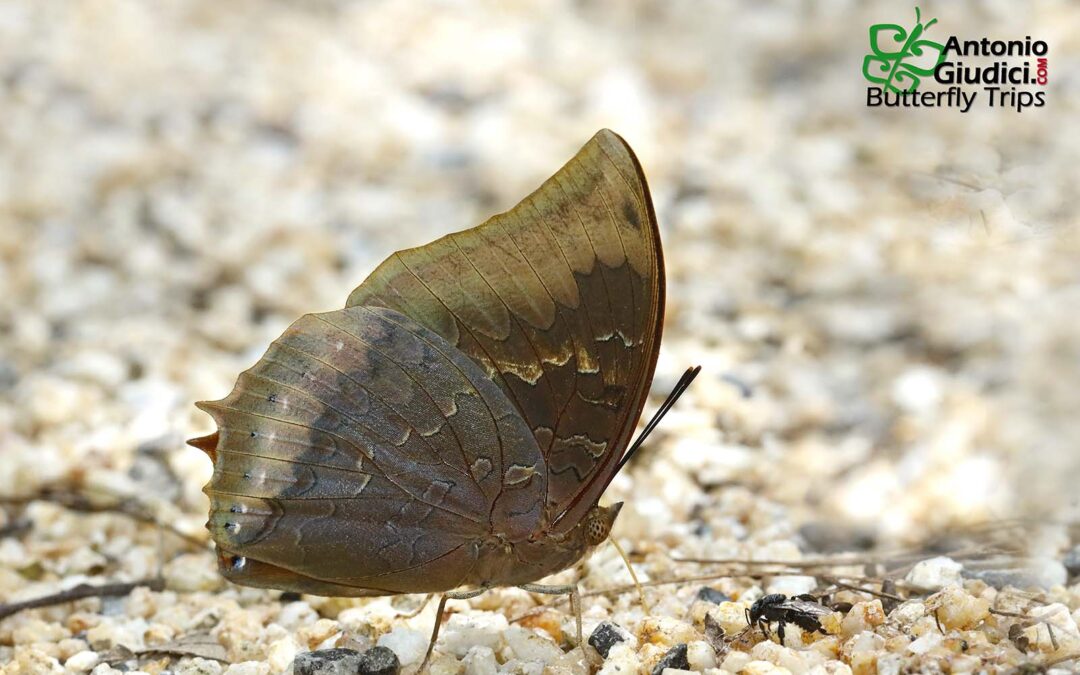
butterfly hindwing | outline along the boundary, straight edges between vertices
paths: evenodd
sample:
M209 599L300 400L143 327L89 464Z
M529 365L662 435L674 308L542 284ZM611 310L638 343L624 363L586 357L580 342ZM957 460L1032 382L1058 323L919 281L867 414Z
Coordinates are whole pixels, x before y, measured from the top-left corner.
M396 311L379 307L354 307L300 318L277 340L255 366L241 374L233 391L224 400L199 404L218 422L214 475L206 490L211 498L210 531L224 556L222 566L227 576L249 575L242 583L261 585L249 576L265 573L264 585L292 573L319 583L386 592L414 592L458 586L467 574L475 543L493 529L520 538L536 528L543 512L546 474L544 459L529 429L505 395L472 360L437 334Z

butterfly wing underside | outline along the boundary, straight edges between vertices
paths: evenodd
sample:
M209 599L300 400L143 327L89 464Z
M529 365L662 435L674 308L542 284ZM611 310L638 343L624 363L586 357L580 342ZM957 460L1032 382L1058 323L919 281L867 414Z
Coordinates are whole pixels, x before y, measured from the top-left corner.
M546 478L542 456L531 433L506 397L475 363L441 337L390 308L354 307L302 317L286 330L255 366L241 374L233 391L223 400L198 404L215 418L219 431L192 443L210 452L216 468L206 491L212 500L208 527L218 545L222 573L241 584L301 590L328 595L359 595L446 590L463 584L475 559L475 545L495 521L505 531L521 536L535 529L543 511Z
M520 413L535 439L547 464L546 504L556 532L571 529L598 499L629 442L648 393L658 353L664 310L664 267L657 225L645 177L630 147L615 133L602 129L566 165L518 205L472 229L449 235L424 246L401 251L384 261L349 297L348 306L382 306L409 316L470 357L501 390Z

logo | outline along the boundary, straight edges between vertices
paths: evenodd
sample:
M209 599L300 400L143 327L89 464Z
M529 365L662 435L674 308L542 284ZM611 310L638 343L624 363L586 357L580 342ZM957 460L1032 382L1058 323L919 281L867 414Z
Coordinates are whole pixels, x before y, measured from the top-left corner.
M949 36L944 43L929 39L925 36L938 19L931 19L923 23L920 9L915 7L915 24L909 28L893 23L873 24L869 29L869 53L863 58L862 73L867 83L867 107L903 107L954 108L965 114L980 102L990 108L1010 108L1017 112L1033 107L1044 107L1047 93L1039 88L1047 86L1049 77L1048 44L1026 35L1023 39L1000 40L987 38L962 40L956 35ZM960 61L961 57L983 59L975 63Z
M870 27L869 32L871 53L866 56L863 63L863 75L869 82L881 84L885 90L898 93L915 91L921 82L922 77L933 75L935 70L945 59L945 45L925 39L919 39L937 20L933 19L922 25L920 9L915 7L916 17L915 24L910 33L898 24L875 24ZM886 51L881 46L889 40L882 40L882 33L892 33L892 42L902 45L897 51ZM917 65L931 55L936 58L929 67Z

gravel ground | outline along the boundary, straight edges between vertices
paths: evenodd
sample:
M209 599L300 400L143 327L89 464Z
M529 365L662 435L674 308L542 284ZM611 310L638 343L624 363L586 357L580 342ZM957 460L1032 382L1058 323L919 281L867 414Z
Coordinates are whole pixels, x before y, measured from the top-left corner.
M657 404L686 366L701 363L703 374L609 495L626 502L615 531L643 581L720 577L647 587L648 612L634 592L601 593L583 602L589 662L609 673L658 672L660 668L737 673L1010 672L1022 666L1069 672L1080 650L1076 483L1080 477L1080 275L1076 185L1080 184L1080 6L1066 1L933 3L922 8L935 36L1035 37L1049 42L1051 77L1045 108L1024 110L869 110L860 69L870 23L913 23L911 6L894 3L436 2L25 0L0 4L0 491L12 501L0 514L0 602L15 603L79 586L164 578L163 585L16 613L0 623L0 673L285 673L311 649L389 647L407 672L420 663L435 606L404 619L419 597L346 601L239 588L218 578L204 528L209 460L182 440L212 428L193 401L218 398L299 314L340 308L350 290L387 254L475 224L527 194L602 126L615 129L635 147L652 185L668 264L668 315L654 390ZM586 673L568 608L518 590L498 590L451 606L432 672ZM745 628L744 610L766 592L826 594L822 632L788 628L787 647ZM605 544L586 564L557 577L596 592L630 581L615 551ZM678 562L677 558L785 561L783 565Z

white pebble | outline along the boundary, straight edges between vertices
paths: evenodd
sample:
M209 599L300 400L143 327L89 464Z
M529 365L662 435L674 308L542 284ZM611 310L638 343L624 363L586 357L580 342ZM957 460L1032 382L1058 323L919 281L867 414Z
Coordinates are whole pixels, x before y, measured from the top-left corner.
M282 672L288 669L295 658L299 646L291 636L287 637L277 640L270 644L267 650L267 661L271 669L275 672Z
M88 671L94 668L100 660L100 656L95 651L84 650L73 655L65 661L64 666L70 671Z
M289 603L282 607L277 617L275 622L285 628L293 630L303 625L307 625L313 623L318 620L319 616L306 601L297 601Z
M420 664L426 652L430 638L418 631L400 626L395 628L390 632L379 637L376 645L388 648L395 653L403 666L414 664Z
M808 671L805 675L852 675L852 669L846 664L840 661L829 661L827 663L815 666Z
M877 675L900 675L903 660L901 654L891 653L878 655L876 662Z
M907 650L915 654L921 655L926 653L938 646L942 643L943 639L942 635L937 632L928 632L912 642L907 646Z
M175 675L220 675L224 667L218 661L197 657L186 663L182 662L174 668Z
M518 626L512 626L505 633L505 637L509 650L514 657L523 662L538 662L546 665L562 656L562 650L551 640L531 630Z
M963 565L945 556L940 556L918 562L906 576L906 581L913 586L925 590L939 590L947 585L960 583Z
M735 673L740 672L752 661L751 656L745 652L737 651L730 651L720 664L723 670Z
M915 367L907 370L894 380L892 388L892 397L894 402L906 411L914 413L925 413L931 411L939 406L943 397L943 393L940 373L936 370L924 367Z
M767 587L767 594L781 593L790 596L794 596L811 593L817 585L816 578L809 576L799 576L792 575L788 576L779 576L773 577Z
M439 640L440 651L453 654L459 658L463 657L471 647L479 645L488 647L495 651L501 648L503 640L503 633L510 627L507 619L502 614L487 613L468 616L457 614L453 615L446 624L443 636Z
M498 671L498 664L496 660L494 652L491 648L484 646L476 646L470 648L462 660L465 670L465 675L495 675Z
M874 652L884 648L885 640L882 636L876 634L870 631L862 631L847 642L845 646L845 652L852 654Z
M716 666L715 652L711 646L705 642L700 640L687 643L687 659L692 669L699 672Z
M625 643L621 643L612 647L598 675L626 675L630 673L637 673L642 665L633 648Z
M926 609L924 604L919 601L909 601L903 603L890 614L890 618L902 626L910 626L926 615Z
M224 672L224 675L267 675L270 671L269 664L263 662L253 661L248 661L230 665Z
M717 622L727 635L732 635L746 628L747 624L745 611L748 606L741 603L727 601L721 603L707 613Z
M740 675L793 675L790 670L775 665L767 661L754 660L747 663L739 672Z
M778 667L797 675L804 673L809 669L811 664L804 657L804 653L778 644L771 641L764 641L757 644L751 649L750 656L757 661L766 661ZM806 652L805 654L810 654L813 652Z

